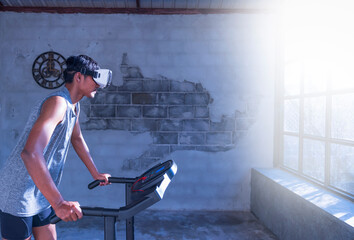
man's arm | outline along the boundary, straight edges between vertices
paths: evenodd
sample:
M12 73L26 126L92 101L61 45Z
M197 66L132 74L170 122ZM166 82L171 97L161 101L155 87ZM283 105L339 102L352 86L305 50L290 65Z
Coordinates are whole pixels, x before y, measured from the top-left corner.
M83 137L80 126L78 118L77 119L76 124L75 124L71 139L71 142L75 150L79 157L85 165L94 179L97 180L104 180L105 182L99 184L101 185L105 185L109 184L108 179L111 175L109 174L103 173L99 173L92 158L90 154L89 149Z
M21 157L31 177L35 184L51 205L56 213L57 216L65 221L74 221L82 217L82 213L78 203L76 202L68 202L64 200L57 188L52 178L46 165L46 162L43 155L44 148L47 146L55 128L62 120L64 116L67 107L64 99L60 97L50 97L42 106L41 113L32 128L24 148L21 153Z

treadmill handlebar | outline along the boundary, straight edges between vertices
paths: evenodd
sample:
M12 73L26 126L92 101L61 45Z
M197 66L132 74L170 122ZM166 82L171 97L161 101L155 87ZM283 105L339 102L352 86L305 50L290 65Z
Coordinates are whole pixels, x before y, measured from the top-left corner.
M57 224L60 220L61 222L61 219L55 215L51 217L50 218L50 223L53 224Z
M161 200L157 194L156 193L155 195L153 191L149 194L149 196L144 197L139 200L118 209L95 207L80 206L81 209L84 216L108 217L116 217L116 219L120 220L124 220L133 216L137 213L144 209ZM62 219L55 215L54 215L50 217L50 222L51 224L55 224L61 221Z
M109 177L108 179L110 183L125 183L123 184L130 183L134 183L136 180L136 178L130 178L114 177ZM104 180L94 180L94 181L89 184L88 183L88 188L91 189L96 188L94 187L100 186L98 185L102 182L104 182Z
M80 207L84 216L100 216L98 217L107 216L118 217L119 209L114 209L95 207L87 207L81 206L83 207ZM50 222L51 224L55 224L62 220L63 219L61 219L55 215L54 215L50 217Z

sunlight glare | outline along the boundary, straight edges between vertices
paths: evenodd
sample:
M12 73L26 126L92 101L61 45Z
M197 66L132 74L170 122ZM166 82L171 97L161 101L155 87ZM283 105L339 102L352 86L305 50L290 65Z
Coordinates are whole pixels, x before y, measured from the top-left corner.
M297 77L285 76L287 81L297 79L301 76L304 86L304 92L321 92L326 91L326 88L332 86L331 88L336 90L350 88L354 88L354 13L354 1L344 0L287 0L283 7L282 16L282 33L285 50L285 65L290 64L297 64L302 66L297 73L293 72ZM327 83L332 84L327 87ZM295 84L289 84L290 86Z

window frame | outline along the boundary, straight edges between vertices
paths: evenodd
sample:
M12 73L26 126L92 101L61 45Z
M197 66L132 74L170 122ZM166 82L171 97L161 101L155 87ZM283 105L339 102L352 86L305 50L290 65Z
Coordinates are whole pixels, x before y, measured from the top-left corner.
M302 178L353 201L354 199L354 195L339 188L331 184L330 180L331 176L330 170L331 160L331 144L337 144L354 147L354 141L333 138L331 137L332 115L332 106L333 96L354 93L354 89L336 90L331 90L331 80L327 79L327 87L325 91L313 93L304 93L304 80L303 75L300 81L300 94L285 96L285 77L284 75L286 66L283 48L284 47L284 43L280 37L276 54L278 59L275 84L275 105L274 112L275 116L274 125L274 166L296 175ZM324 142L325 146L324 181L320 181L303 173L303 159L304 139L317 140ZM309 135L304 133L304 102L306 98L317 97L321 97L325 97L325 137ZM285 101L289 99L299 99L299 129L298 133L288 132L284 131L284 109ZM298 157L298 170L293 169L284 165L284 136L293 136L298 137L299 142ZM280 31L278 36L279 36L281 36Z

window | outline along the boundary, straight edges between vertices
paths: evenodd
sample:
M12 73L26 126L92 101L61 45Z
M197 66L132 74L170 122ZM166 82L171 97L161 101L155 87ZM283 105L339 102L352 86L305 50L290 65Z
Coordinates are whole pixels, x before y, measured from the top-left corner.
M354 26L353 7L345 4L346 0L332 1L320 1L315 0L301 1L289 1L284 10L282 25L282 41L283 53L282 76L278 86L277 101L280 110L278 116L280 120L277 129L278 137L279 165L284 168L320 184L344 194L350 198L354 198Z

